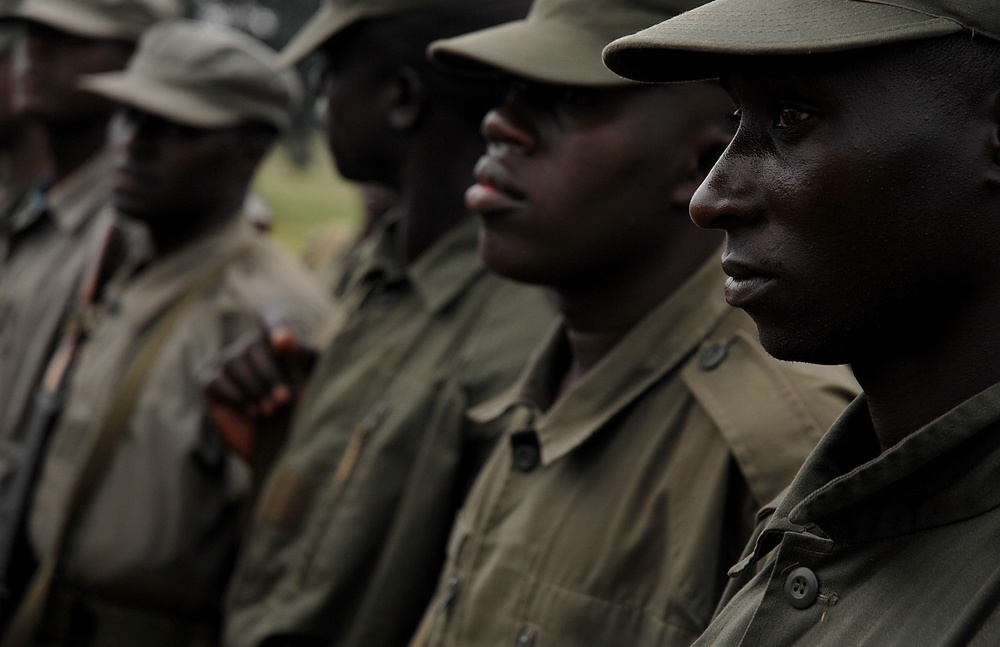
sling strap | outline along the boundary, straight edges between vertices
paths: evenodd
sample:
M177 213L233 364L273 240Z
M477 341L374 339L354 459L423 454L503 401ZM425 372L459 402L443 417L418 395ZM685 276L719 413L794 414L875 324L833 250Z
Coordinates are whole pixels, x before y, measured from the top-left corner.
M103 416L99 429L91 444L85 460L77 474L69 494L66 507L59 524L50 551L45 555L28 588L27 592L9 626L2 642L2 647L29 647L42 618L70 531L78 521L112 459L119 439L125 430L149 372L173 329L190 307L217 282L228 265L228 258L204 274L172 303L151 328L143 344L136 353L123 377L113 400Z

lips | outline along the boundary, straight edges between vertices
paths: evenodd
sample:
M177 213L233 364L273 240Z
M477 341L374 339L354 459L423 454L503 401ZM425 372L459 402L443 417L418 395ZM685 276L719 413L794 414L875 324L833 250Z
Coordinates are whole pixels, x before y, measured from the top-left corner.
M725 285L725 298L731 306L744 308L761 299L774 284L776 279L774 274L752 264L737 260L728 256L723 258L722 266L725 273L730 276Z
M128 166L116 167L112 182L112 188L115 193L132 193L143 190L154 183L156 178L155 175L142 169Z
M524 206L526 196L517 186L506 167L495 158L485 155L477 162L475 169L475 177L476 183L468 189L465 195L466 205L470 211L484 215L499 213L518 209Z

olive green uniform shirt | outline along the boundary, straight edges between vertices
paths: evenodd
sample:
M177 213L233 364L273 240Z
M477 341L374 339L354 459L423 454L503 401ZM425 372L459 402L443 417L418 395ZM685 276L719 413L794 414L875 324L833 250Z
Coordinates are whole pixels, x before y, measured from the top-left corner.
M26 413L52 348L59 335L67 309L74 297L86 257L86 243L109 199L110 156L104 151L47 192L43 199L41 194L26 202L23 209L13 215L17 230L2 247L6 253L0 260L3 269L0 273L0 484L8 476Z
M729 602L696 645L734 647L807 645L811 647L842 647L849 644L879 647L998 645L1000 640L1000 384L985 390L881 454L864 394L846 410L812 453L748 554L733 570L735 575L758 565L760 572Z
M628 647L689 645L707 625L726 581L726 570L734 563L754 524L754 512L784 489L822 433L858 391L848 370L782 363L768 356L758 343L755 326L743 312L729 307L723 297L724 276L714 256L683 286L627 334L573 389L552 405L552 396L570 360L565 328L556 329L511 391L473 413L488 419L512 409L515 417L504 441L498 444L457 518L438 592L422 627L434 647Z
M249 491L249 473L242 461L227 451L205 418L198 374L231 342L260 326L259 313L269 307L284 311L292 324L309 332L326 316L330 302L316 281L290 256L239 218L158 259L133 275L124 267L107 285L94 325L80 352L64 410L51 439L29 516L29 537L37 556L48 552L74 480L103 419L122 386L120 380L158 319L196 284L200 290L168 334L152 364L115 453L78 524L72 528L62 562L62 586L83 594L87 600L192 620L219 622L222 596L235 557L240 507Z
M455 227L406 268L391 255L395 226L391 217L351 255L341 283L345 315L316 367L286 447L264 487L229 598L226 644L255 647L270 637L299 636L289 643L386 647L405 645L435 588L454 512L503 428L468 420L466 409L495 395L514 380L532 349L554 319L554 310L545 292L502 280L483 269L477 254L477 222L472 217Z

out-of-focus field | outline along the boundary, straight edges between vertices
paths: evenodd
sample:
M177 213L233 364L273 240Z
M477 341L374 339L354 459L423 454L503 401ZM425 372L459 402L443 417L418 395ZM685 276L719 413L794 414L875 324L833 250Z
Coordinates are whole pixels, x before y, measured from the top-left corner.
M286 148L278 146L263 163L251 189L267 204L273 215L273 236L297 256L301 256L312 246L328 246L332 239L348 239L361 220L361 204L355 187L338 176L322 139L318 136L311 138L309 164L302 169L294 164Z

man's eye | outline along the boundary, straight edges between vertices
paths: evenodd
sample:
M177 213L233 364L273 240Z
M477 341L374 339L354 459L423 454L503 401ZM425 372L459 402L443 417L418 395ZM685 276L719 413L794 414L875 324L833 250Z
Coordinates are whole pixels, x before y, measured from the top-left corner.
M731 113L727 116L727 120L733 128L738 128L741 122L742 118L742 109L737 109Z
M797 125L811 118L812 114L804 110L793 108L783 108L778 111L775 122L776 128L789 128Z
M602 96L600 91L594 88L574 87L562 88L557 98L559 102L565 105L582 107L587 106L593 106L599 104Z

